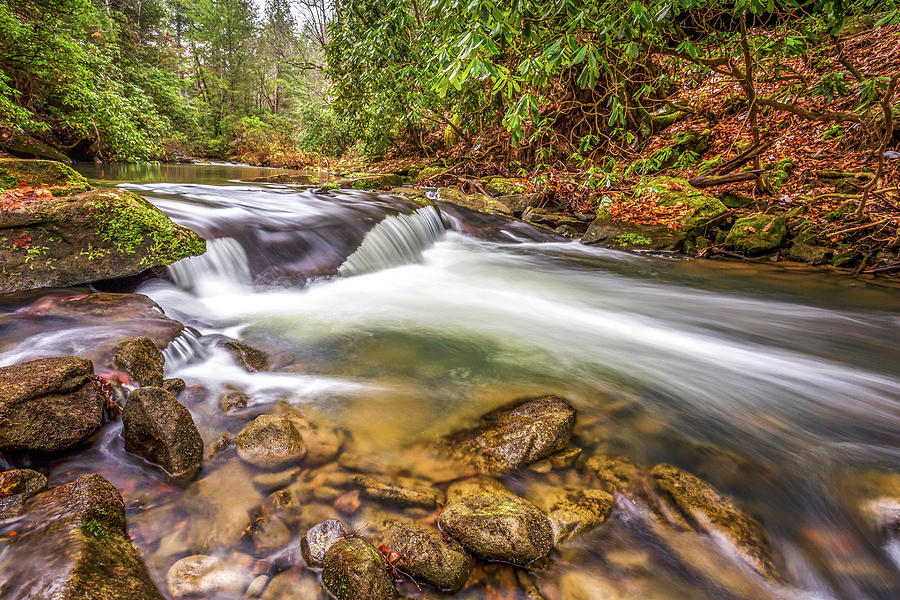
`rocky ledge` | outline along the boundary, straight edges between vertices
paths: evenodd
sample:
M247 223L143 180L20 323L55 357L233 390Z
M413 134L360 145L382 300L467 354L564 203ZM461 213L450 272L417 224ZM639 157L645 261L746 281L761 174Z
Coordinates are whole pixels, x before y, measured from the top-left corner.
M124 189L91 190L84 178L61 162L2 159L0 163L0 235L0 293L54 286L61 287L138 274L146 269L164 265L205 252L205 240L191 230L176 224L148 201Z

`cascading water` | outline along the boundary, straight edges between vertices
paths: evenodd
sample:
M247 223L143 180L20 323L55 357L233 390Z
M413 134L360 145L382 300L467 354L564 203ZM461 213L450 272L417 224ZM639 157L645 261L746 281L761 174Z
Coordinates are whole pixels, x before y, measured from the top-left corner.
M355 467L391 482L396 472L427 480L444 489L449 478L419 450L449 431L472 426L483 413L520 398L556 392L578 410L572 444L583 452L573 468L523 469L503 480L515 493L542 492L540 485L602 487L584 468L590 457L614 454L647 466L670 462L712 483L757 518L767 533L785 579L774 584L739 569L711 536L662 526L620 494L605 524L560 546L536 581L547 600L597 596L662 600L899 598L898 541L887 541L863 514L875 474L896 474L900 459L900 297L896 287L768 265L670 260L586 247L529 226L451 206L421 208L395 196L347 190L324 193L234 183L269 171L178 166L178 181L150 174L139 191L172 217L210 239L208 255L171 266L171 280L147 280L137 290L163 307L167 316L190 327L165 350L167 377L182 377L189 387L177 397L188 407L212 454L195 480L174 485L162 472L125 451L115 422L105 425L98 443L46 469L52 486L85 473L101 473L120 489L129 509L127 525L155 580L164 588L168 569L181 557L208 552L231 565L274 564L265 598L289 599L311 573L299 565L284 570L280 554L295 541L248 555L250 518L284 476L310 481ZM85 323L80 312L63 320L54 305L77 306L77 301L41 299L0 313L0 365L63 353L105 360L123 335L143 335L104 313ZM295 408L312 423L345 431L339 458L320 467L300 464L299 474L259 473L229 452L213 452L213 441L239 432L259 414L273 414ZM265 351L270 363L262 371L246 369L222 343L225 337ZM381 512L360 495L361 508L340 514L346 525L366 536ZM491 565L459 597L482 597L489 577L517 579L507 566ZM334 516L334 503L315 494L301 508L303 514ZM520 600L526 597L499 584L487 593ZM423 597L409 584L402 595ZM304 533L291 523L290 540Z
M390 215L385 218L366 234L360 246L339 268L339 273L343 276L361 275L397 266L418 262L422 256L422 252L432 246L445 231L445 226L439 210L434 206L425 206L408 215L404 214Z
M252 282L246 253L240 243L230 237L207 240L207 252L200 256L184 259L169 266L168 271L174 282L180 287L189 291L211 280L215 280L232 284L236 286L249 286Z

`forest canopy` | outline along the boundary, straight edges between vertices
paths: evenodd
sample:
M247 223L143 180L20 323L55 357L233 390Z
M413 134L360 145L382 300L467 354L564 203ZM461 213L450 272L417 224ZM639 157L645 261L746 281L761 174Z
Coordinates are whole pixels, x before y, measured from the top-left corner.
M887 74L869 72L845 58L840 45L844 32L896 24L898 15L894 0L737 0L622 1L372 0L149 0L9 0L0 6L0 120L6 127L34 136L78 159L141 161L189 155L304 161L304 153L336 157L351 149L373 158L400 152L428 153L461 141L528 166L564 164L602 173L610 157L637 152L643 143L681 111L695 110L674 100L674 91L709 73L735 82L734 103L748 106L753 139L765 133L759 113L784 111L806 119L861 125L861 137L878 137L879 103L891 83ZM849 99L840 110L821 110L836 99Z

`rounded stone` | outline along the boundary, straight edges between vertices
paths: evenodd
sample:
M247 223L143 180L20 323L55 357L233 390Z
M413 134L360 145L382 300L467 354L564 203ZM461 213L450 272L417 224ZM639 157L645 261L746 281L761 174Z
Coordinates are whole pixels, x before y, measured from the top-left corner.
M331 593L336 600L391 600L397 596L388 567L382 555L367 541L360 537L346 537L332 545L326 554L323 565L322 582L327 591Z
M243 570L229 565L219 558L206 555L193 555L181 559L172 565L167 574L167 583L169 591L173 598L180 598L210 596L221 594L241 594L246 588L250 582L249 575Z
M237 451L241 459L249 463L264 469L274 469L283 468L300 461L307 454L307 448L299 432L287 417L272 415L260 415L244 428L237 437Z
M301 554L306 563L313 568L317 568L323 565L326 553L337 542L350 534L341 521L334 519L329 519L315 525L306 532L301 540Z
M483 493L464 498L448 506L439 517L439 527L462 544L468 550L483 559L501 561L524 566L548 555L553 545L553 532L547 517L531 503L513 494Z

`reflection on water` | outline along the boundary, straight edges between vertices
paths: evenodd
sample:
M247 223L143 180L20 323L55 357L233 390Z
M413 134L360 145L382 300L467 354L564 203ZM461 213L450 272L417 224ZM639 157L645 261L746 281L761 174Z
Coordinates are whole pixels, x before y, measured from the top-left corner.
M475 417L514 398L552 392L569 398L579 411L575 440L585 451L623 454L646 463L668 462L680 465L739 498L766 524L790 586L773 586L721 563L721 553L698 536L677 536L631 517L625 504L605 526L562 547L554 565L536 575L544 595L551 600L588 589L596 598L892 598L900 589L897 567L877 536L856 515L859 472L897 469L900 459L900 297L896 287L778 267L664 259L585 247L521 225L442 206L449 232L428 212L406 217L416 207L398 198L359 192L316 193L278 185L253 185L231 181L259 176L259 168L164 166L89 168L90 178L125 182L178 220L213 239L207 256L171 267L172 282L154 279L137 290L158 302L168 315L193 328L168 351L168 377L182 377L190 386L184 397L209 448L223 431L236 432L255 416L287 401L310 419L342 425L349 433L347 451L415 471L406 448L469 423ZM174 559L197 550L198 539L224 557L243 552L239 536L248 512L265 497L255 475L232 459L215 459L204 466L214 491L182 490L124 451L116 426L108 426L92 449L60 464L51 477L58 482L85 472L101 472L120 488L130 507L130 528L159 582ZM278 372L246 373L222 350L200 348L205 335L237 336L278 356L287 368ZM0 364L57 353L56 337L30 337L26 347L6 341L0 348ZM196 503L232 503L237 523L209 523ZM236 389L246 396L248 407L224 415L218 405L221 394ZM536 474L523 472L506 483L524 490ZM510 575L492 567L478 577L497 582ZM79 353L77 338L66 340L66 352ZM367 515L356 515L354 526L365 527ZM19 318L4 306L5 320ZM363 243L364 251L343 263Z

